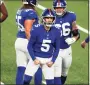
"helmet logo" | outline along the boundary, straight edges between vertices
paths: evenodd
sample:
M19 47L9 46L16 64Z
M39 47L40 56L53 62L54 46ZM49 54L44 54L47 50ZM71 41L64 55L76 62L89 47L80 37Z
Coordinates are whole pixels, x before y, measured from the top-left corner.
M57 3L58 8L60 5L60 3Z
M58 0L57 5L57 7L60 7L61 5L60 0Z
M49 9L49 15L52 16L51 11L51 9Z

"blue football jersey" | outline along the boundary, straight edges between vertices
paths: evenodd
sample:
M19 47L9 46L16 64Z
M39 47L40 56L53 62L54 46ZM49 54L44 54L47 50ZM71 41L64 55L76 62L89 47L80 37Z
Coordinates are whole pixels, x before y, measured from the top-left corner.
M71 32L72 28L72 22L75 21L76 21L76 17L75 13L71 12L65 12L67 13L63 16L62 17L56 16L55 26L59 29L57 30L62 30L60 40L60 49L65 49L69 47L71 45L68 45L65 41L65 39L72 36Z
M33 20L31 19L35 19L35 20L34 24L38 24L38 17L36 13L33 9L20 9L17 11L16 18L16 23L18 27L18 30L17 37L24 38L26 38L24 25L24 21L28 19Z
M89 43L90 41L90 36L88 36L85 40L86 43Z
M52 29L48 30L50 31L46 31L44 27L44 25L43 25L37 24L39 25L36 25L32 28L30 40L28 44L28 50L33 60L35 59L35 55L36 56L44 58L49 58L53 56L52 62L53 61L54 62L57 56L58 56L60 39L60 32L58 32L58 31L54 26L50 28Z

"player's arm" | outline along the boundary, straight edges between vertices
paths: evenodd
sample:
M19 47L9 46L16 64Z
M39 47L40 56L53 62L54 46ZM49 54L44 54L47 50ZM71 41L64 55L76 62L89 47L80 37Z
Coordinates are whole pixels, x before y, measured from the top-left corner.
M60 38L58 37L55 42L55 49L53 55L52 62L54 63L58 55L60 46L59 47L60 43Z
M65 40L68 45L70 45L77 41L80 37L80 34L75 20L72 24L72 31L71 32L73 36L70 38L68 38Z
M31 19L26 19L28 20L25 20L24 24L26 36L29 41L30 36L30 32L32 28L32 26L35 21L35 19L29 20Z
M32 59L36 65L41 63L40 62L37 58L36 60L36 58L33 51L33 45L35 44L36 40L36 32L35 31L31 31L31 36L29 40L28 47L27 45L28 51Z
M51 67L54 63L57 57L59 52L59 49L60 45L59 47L60 42L60 38L57 38L55 42L54 48L55 46L54 52L52 56L52 60L49 62L47 64L48 67Z
M31 31L31 36L29 40L27 48L28 48L28 51L30 55L32 58L32 60L35 60L36 59L34 55L33 48L33 46L36 41L36 33L33 31L35 30Z
M2 21L6 20L7 16L8 18L8 13L5 5L2 1L2 4L0 6L0 11L2 14L1 19L0 17L0 22L4 22Z
M59 32L56 33L57 35L56 39L54 45L55 50L54 48L54 53L53 53L51 62L49 62L46 64L50 67L53 65L57 57L59 52L59 49L60 45L59 47L60 43L60 33Z
M88 36L83 42L82 40L81 47L84 48L85 48L87 43L89 43L90 40L90 36Z
M72 34L76 41L80 38L80 34L75 20L72 24Z
M36 12L28 10L26 10L27 14L27 16L26 16L24 24L26 36L28 40L30 37L30 32L32 28L32 26L35 21L38 17L36 13Z

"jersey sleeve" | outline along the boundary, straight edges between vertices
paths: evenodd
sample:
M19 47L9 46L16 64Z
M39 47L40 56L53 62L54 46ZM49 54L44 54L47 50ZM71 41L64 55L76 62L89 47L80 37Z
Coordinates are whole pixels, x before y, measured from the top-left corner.
M56 39L54 45L54 49L55 47L52 59L52 63L53 61L54 63L57 57L59 52L60 42L60 32L58 31L54 34L57 34Z
M90 39L90 36L88 36L85 40L86 43L89 43Z
M33 30L31 31L31 35L28 45L27 49L28 47L28 51L33 61L34 60L36 59L34 55L33 47L36 41L36 34L35 30ZM33 28L32 27L32 29L33 29Z
M76 14L74 13L72 13L72 22L76 21Z

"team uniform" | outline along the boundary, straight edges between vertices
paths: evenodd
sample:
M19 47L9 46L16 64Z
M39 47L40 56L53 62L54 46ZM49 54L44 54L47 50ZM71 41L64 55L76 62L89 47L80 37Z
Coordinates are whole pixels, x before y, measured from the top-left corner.
M18 28L17 38L15 42L16 57L16 61L17 67L20 67L18 71L17 70L17 74L18 78L16 78L16 83L19 84L17 83L21 81L22 83L22 80L20 80L19 75L19 74L23 76L22 74L24 74L25 69L28 62L28 59L30 59L30 56L27 49L28 41L28 39L26 37L24 25L24 21L26 20L30 20L35 19L35 23L34 21L33 25L38 24L38 17L36 13L33 9L19 9L17 12L16 17L16 21ZM21 68L22 70L22 72L18 72L20 71Z
M15 46L17 59L16 58L17 66L22 66L26 67L28 59L27 61L27 59L31 57L29 56L27 48L28 41L26 37L24 25L24 21L28 19L35 19L36 21L35 20L34 24L38 24L38 17L35 11L31 9L20 9L17 11L16 18L16 22L18 26L18 29L17 38L15 42ZM21 60L22 58L22 62Z
M58 63L62 62L61 63L59 66L60 69L58 71L55 75L55 76L59 76L58 77L62 75L65 76L67 75L70 65L71 67L72 59L72 54L71 45L68 45L65 40L67 38L72 37L72 32L71 34L72 28L72 22L75 21L76 21L76 15L74 13L70 12L66 12L66 14L62 17L60 17L56 16L56 20L55 24L56 22L55 26L58 26L58 30L62 29L62 36L60 38L60 49L59 54L57 59ZM60 73L61 71L61 75ZM59 58L61 59L58 59Z
M62 30L60 40L60 45L59 50L60 48L58 56L55 63L55 76L54 74L55 78L55 83L56 81L58 85L59 84L63 85L65 82L67 77L68 71L71 65L72 61L72 53L71 44L72 44L77 40L75 39L79 39L79 34L78 30L76 26L76 16L74 12L66 11L66 1L64 0L55 0L53 3L53 8L55 9L56 17L55 25L58 29L59 30L57 31ZM74 26L73 24L74 22Z
M30 60L27 66L25 73L24 81L26 82L30 82L32 80L27 80L28 75L30 77L34 76L35 72L37 71L40 66L40 64L36 65L34 64L34 60L37 59L39 60L42 65L41 68L43 73L47 83L47 80L52 80L52 84L54 84L54 80L53 82L54 76L54 68L53 64L51 67L49 67L45 64L48 63L50 61L55 62L57 55L58 57L59 47L60 40L59 37L60 39L60 34L56 28L55 27L51 27L49 31L46 31L44 27L44 25L40 25L33 27L31 34L31 36L30 40L28 44L28 49L30 56L31 54L32 60Z

